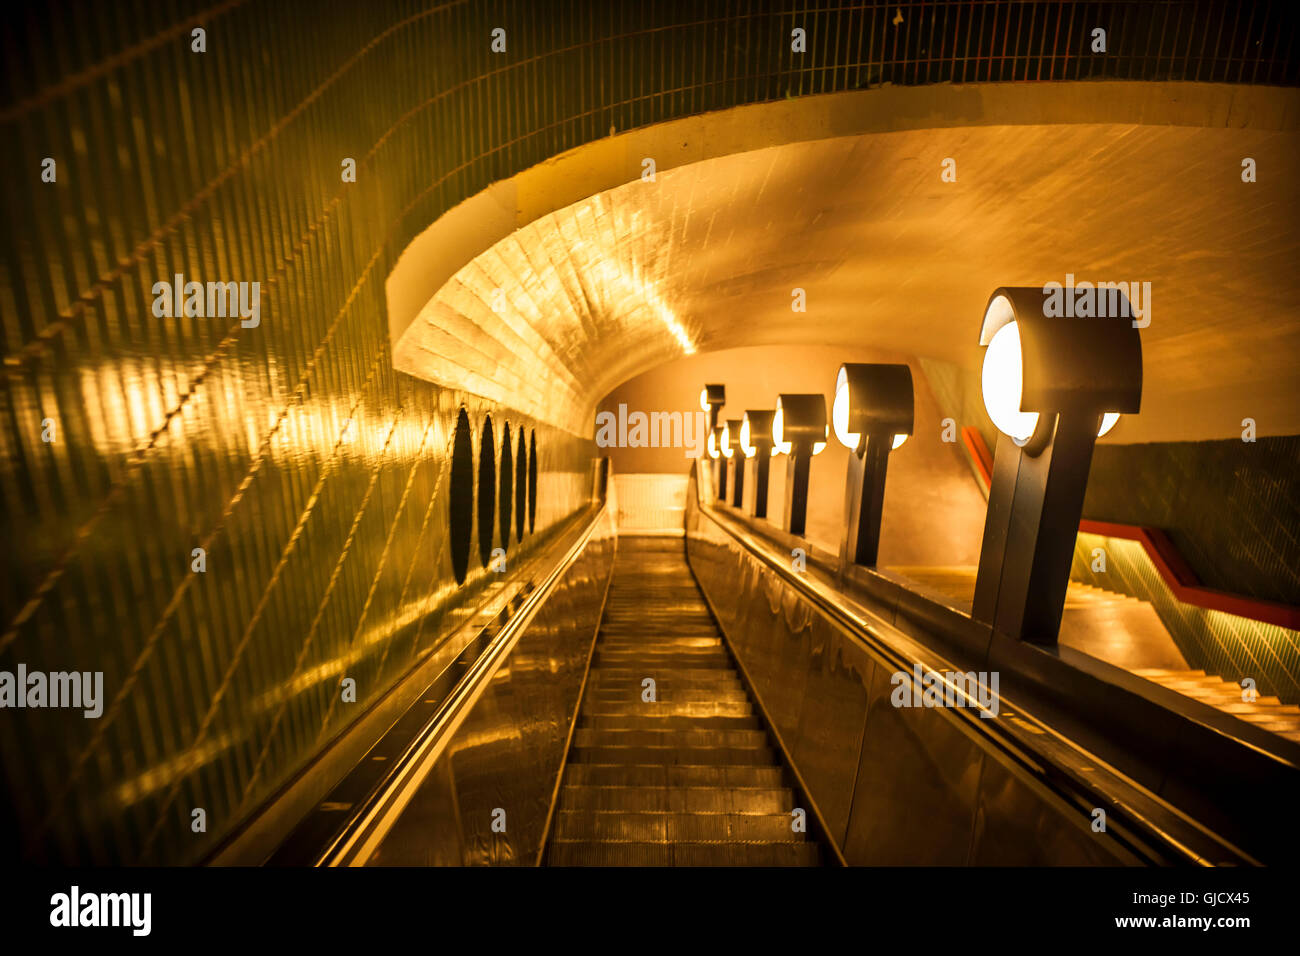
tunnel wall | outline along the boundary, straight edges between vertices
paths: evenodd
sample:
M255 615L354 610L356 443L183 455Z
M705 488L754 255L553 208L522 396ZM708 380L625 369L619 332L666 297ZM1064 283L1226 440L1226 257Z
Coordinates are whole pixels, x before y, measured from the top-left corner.
M0 313L4 357L0 441L5 551L0 666L104 671L104 715L92 720L49 709L6 714L0 726L5 782L29 858L65 862L185 862L195 860L347 720L335 680L356 673L359 706L396 677L483 584L480 568L458 592L440 533L452 421L464 402L477 435L487 414L517 430L522 416L451 390L436 390L393 372L383 286L401 249L440 215L489 184L609 132L737 104L891 83L1129 78L1294 84L1294 66L1276 53L1291 24L1288 4L1269 5L1245 24L1230 5L1196 7L1173 33L1185 39L1166 56L1147 56L1150 35L1173 26L1169 6L1099 5L1084 25L1071 5L971 3L891 26L889 9L856 3L807 14L815 57L790 54L791 13L771 4L614 4L580 15L569 3L430 4L403 0L355 4L178 2L162 14L104 4L37 3L5 21L0 168L5 178ZM589 441L535 423L541 465L538 529L587 500ZM239 283L259 314L232 314L221 301L185 304L170 318L158 282ZM1111 55L1082 57L1093 21L1111 28ZM507 29L508 54L491 53L493 28ZM56 179L42 182L45 158L55 160ZM957 29L979 38L957 48ZM206 570L191 569L202 546Z

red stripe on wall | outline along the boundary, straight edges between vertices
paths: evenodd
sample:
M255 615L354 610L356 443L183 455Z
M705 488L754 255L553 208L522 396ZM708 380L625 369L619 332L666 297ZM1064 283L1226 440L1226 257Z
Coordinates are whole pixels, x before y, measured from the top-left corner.
M1166 534L1157 528L1083 519L1078 526L1081 532L1125 539L1140 543L1159 574L1177 600L1190 605L1235 615L1293 630L1300 630L1300 608L1206 588ZM991 486L993 460L981 433L971 425L962 428L963 441L986 488Z

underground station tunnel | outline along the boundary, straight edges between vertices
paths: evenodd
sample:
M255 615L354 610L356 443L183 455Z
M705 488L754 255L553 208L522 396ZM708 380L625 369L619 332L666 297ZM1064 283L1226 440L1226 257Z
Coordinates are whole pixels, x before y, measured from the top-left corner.
M1300 853L1300 165L1296 8L1290 3L447 2L85 4L69 0L5 13L2 336L4 584L0 597L0 852L10 868L425 866L1270 866Z

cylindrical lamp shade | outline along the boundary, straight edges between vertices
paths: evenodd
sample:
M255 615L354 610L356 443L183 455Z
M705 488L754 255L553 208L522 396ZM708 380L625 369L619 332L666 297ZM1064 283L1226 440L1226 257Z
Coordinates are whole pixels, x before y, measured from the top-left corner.
M1105 316L1068 316L1048 313L1048 293L1037 287L1003 287L994 291L986 308L978 341L986 347L981 378L985 407L998 429L1035 454L1047 443L1055 412L1096 412L1099 416L1099 437L1113 428L1120 414L1140 411L1142 364L1140 337L1124 292L1118 289L1095 290L1098 304L1106 303ZM1073 295L1074 289L1064 289L1064 295Z
M778 398L773 421L772 432L774 443L780 452L790 454L806 451L816 454L824 449L829 433L824 395L815 393L783 393Z
M775 416L775 410L751 410L745 412L741 427L741 448L746 458L753 458L760 450L767 449L769 454L774 456L777 452L772 434L773 420Z
M700 406L702 411L707 411L712 407L719 407L725 404L725 386L720 384L710 384L703 387L700 394Z
M721 454L730 459L736 452L741 450L741 437L742 421L735 419L728 419L723 426L720 446Z
M914 428L913 382L910 368L904 364L872 364L850 363L842 366L838 374L832 417L837 439L851 450L862 451L864 435L893 435L892 448L899 447Z

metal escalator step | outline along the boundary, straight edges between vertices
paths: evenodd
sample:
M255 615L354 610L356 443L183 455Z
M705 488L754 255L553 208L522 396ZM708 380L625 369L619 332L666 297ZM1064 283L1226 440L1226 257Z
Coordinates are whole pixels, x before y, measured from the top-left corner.
M739 683L739 676L733 671L719 674L716 668L696 668L685 666L672 669L664 674L680 680L701 680L731 682ZM644 676L643 669L636 667L615 665L611 664L591 670L590 679L600 679L608 681L623 681L639 683Z
M745 842L794 843L803 842L803 834L792 831L790 814L754 814L604 810L561 810L556 815L552 839L555 843L599 841L622 842L687 842L710 843Z
M652 644L641 646L611 647L602 646L597 649L597 661L616 665L621 662L643 659L662 659L666 661L680 661L684 666L689 666L695 661L722 661L731 670L731 663L721 645L698 647L657 647Z
M589 727L595 729L618 730L642 729L647 727L683 730L719 729L724 730L762 730L761 724L756 715L740 716L699 716L668 714L662 716L658 714L646 715L638 713L615 715L598 715L580 714L579 727Z
M723 652L719 651L712 654L659 654L648 652L616 652L611 655L599 653L593 664L597 668L610 664L622 667L640 669L644 676L654 676L654 672L667 673L678 667L709 668L725 673L734 673L729 661Z
M592 701L599 704L616 703L628 701L639 704L646 716L654 716L659 708L664 704L695 703L707 704L713 702L739 704L749 702L742 688L717 688L657 686L654 701L643 701L641 688L616 688L594 687L588 692ZM647 671L647 676L653 679L654 670Z
M787 814L794 806L793 793L787 788L690 787L600 786L566 784L561 791L559 806L562 810L641 812L771 814Z
M665 679L670 677L679 681L709 682L718 684L739 683L739 678L735 671L729 669L720 671L716 668L708 667L696 668L688 661L683 665L667 668L661 668L660 673ZM594 667L590 674L590 679L599 679L608 683L639 683L645 676L643 668L634 664L625 664L610 663Z
M786 786L781 767L746 765L717 766L644 764L608 764L571 762L565 768L565 784L579 786L626 786L696 788L705 787L774 789Z
M580 747L666 747L683 749L714 748L764 748L768 746L766 732L761 730L645 728L620 729L579 728L574 735L573 743Z
M753 706L747 701L677 701L667 702L660 700L654 704L654 716L658 718L669 717L746 717L754 714ZM653 706L642 702L639 697L635 700L604 700L584 702L581 713L585 718L641 716L646 707Z
M572 748L571 758L580 762L601 763L646 763L712 765L772 765L776 759L770 747L754 748L716 747L712 748L590 745L584 746L575 743Z
M820 864L820 854L816 845L811 843L747 844L706 844L602 843L556 843L548 853L548 864L556 866L747 866L755 867L816 866Z
M602 650L673 650L681 648L702 648L721 649L722 643L720 637L707 635L669 635L649 637L644 635L629 635L609 636L602 643Z

